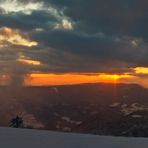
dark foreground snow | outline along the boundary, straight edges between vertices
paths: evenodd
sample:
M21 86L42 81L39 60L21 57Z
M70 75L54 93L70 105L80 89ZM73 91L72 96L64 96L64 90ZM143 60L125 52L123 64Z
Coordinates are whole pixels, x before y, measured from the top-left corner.
M50 132L46 131L30 130L21 129L5 128L0 128L0 148L148 148L148 139L144 138L126 138L112 137L100 136L90 135L62 133Z

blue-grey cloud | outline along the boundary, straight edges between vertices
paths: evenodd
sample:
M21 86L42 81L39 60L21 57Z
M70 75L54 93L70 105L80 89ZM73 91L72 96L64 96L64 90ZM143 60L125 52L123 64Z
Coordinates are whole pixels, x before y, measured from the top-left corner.
M15 29L17 29L24 34L27 34L31 40L38 42L38 46L32 47L28 50L27 47L23 47L23 50L19 51L20 45L12 49L15 51L15 56L10 54L9 50L2 50L0 54L11 59L13 61L21 54L30 59L39 61L44 64L40 66L23 65L25 70L24 71L20 68L23 73L28 73L32 71L53 72L59 73L68 72L127 72L131 70L131 67L142 66L148 66L148 62L147 58L148 54L147 47L148 32L147 30L148 14L147 10L148 4L146 0L104 0L61 0L43 0L42 8L34 10L31 13L27 14L22 11L19 12L5 13L6 9L0 9L0 27L6 26ZM37 0L25 1L27 0L22 0L18 3L23 4L41 2ZM5 60L0 55L0 61ZM63 23L65 19L67 24ZM19 67L16 71L18 71Z

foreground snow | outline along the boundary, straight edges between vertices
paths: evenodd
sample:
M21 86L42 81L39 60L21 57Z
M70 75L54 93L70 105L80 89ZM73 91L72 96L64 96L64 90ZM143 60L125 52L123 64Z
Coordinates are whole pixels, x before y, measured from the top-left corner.
M126 138L99 136L92 135L74 134L60 133L44 131L32 130L19 129L7 128L0 128L0 147L3 148L100 148L148 148L148 139L144 138Z

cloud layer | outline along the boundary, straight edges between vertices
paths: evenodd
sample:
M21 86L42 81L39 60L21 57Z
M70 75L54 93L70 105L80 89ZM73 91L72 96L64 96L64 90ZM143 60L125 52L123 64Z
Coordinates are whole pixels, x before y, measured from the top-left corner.
M147 60L148 52L147 48L148 40L148 33L147 29L148 21L148 14L147 10L148 4L147 0L93 0L61 0L32 0L28 1L24 0L8 0L4 1L0 0L0 59L1 75L5 74L6 75L11 73L12 77L21 79L28 74L33 72L48 73L95 73L134 73L134 67L148 67L148 58Z

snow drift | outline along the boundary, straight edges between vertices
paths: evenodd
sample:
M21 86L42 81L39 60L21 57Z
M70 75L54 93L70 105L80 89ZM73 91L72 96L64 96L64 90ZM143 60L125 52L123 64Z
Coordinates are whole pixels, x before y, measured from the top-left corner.
M104 148L148 148L148 139L146 138L128 138L104 136L89 135L79 134L62 133L46 131L34 130L21 129L7 128L0 128L0 147L3 148L99 148L97 147Z

